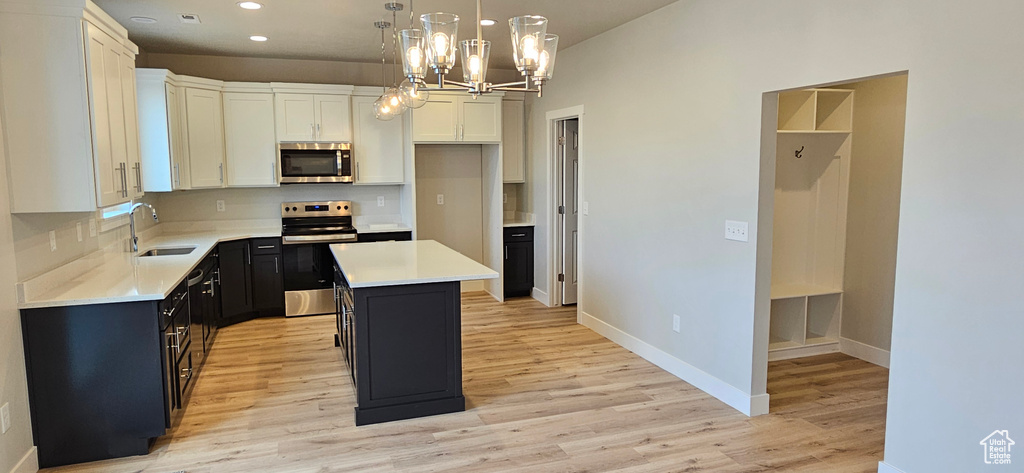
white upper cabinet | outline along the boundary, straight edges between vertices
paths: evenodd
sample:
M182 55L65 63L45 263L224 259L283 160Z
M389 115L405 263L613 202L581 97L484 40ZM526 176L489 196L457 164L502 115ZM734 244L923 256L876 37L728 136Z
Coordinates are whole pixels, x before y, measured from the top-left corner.
M205 188L224 187L224 127L221 92L194 88L185 88L186 100L187 142L192 188Z
M141 154L141 169L143 188L148 192L166 192L191 188L190 181L187 150L187 126L185 110L185 90L177 85L177 76L164 69L139 69L135 71L138 94L138 120Z
M525 119L525 102L520 100L503 100L502 105L502 131L502 144L503 180L506 183L525 183L525 141L524 137Z
M355 184L404 184L404 138L405 132L404 121L401 117L388 121L377 120L372 107L377 97L358 97L352 97L353 122L353 155L355 162Z
M272 93L247 93L225 92L223 97L227 176L227 187L273 187L277 185L277 149L275 137L275 101Z
M346 95L315 95L314 100L316 123L316 141L325 142L351 142L353 137L351 103L351 97Z
M90 1L79 8L32 4L30 8L5 8L0 11L0 45L6 45L0 55L0 82L3 88L2 120L5 130L12 213L89 212L105 206L121 203L141 194L137 177L132 174L138 152L138 139L134 125L136 98L131 72L138 49L127 38L127 31Z
M304 93L276 93L275 98L277 139L281 142L352 142L351 100L349 95L339 95Z
M138 111L136 83L136 71L134 57L125 54L122 60L122 75L121 79L125 118L128 171L129 195L132 199L136 199L144 195L144 188L140 146L140 140L138 124Z
M482 96L475 99L467 94L450 94L432 93L427 104L419 109L413 110L413 141L419 143L439 142L496 143L501 142L502 128L501 123L502 113L500 96Z
M278 139L283 142L306 141L315 141L316 128L314 96L307 94L275 94L276 116L276 127Z

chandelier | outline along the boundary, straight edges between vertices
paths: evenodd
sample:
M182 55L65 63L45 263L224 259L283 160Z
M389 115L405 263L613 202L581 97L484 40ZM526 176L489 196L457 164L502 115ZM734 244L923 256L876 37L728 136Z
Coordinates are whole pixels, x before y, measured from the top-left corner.
M414 28L414 18L410 1L410 27L392 35L395 48L400 41L404 79L401 85L388 88L374 106L378 119L389 120L403 113L407 108L418 108L425 105L430 91L462 91L470 93L474 97L495 91L513 91L537 93L539 97L543 95L543 85L552 78L559 36L547 33L548 20L541 16L531 15L519 16L509 19L514 61L517 69L523 76L523 81L495 84L486 81L491 42L483 40L482 9L481 0L477 0L476 39L457 41L459 16L449 13L429 13L420 16L421 29ZM464 81L449 80L447 76L461 56ZM384 6L397 19L395 12L403 10L402 4L390 2ZM425 79L428 67L436 74L436 86L428 86ZM382 21L376 24L382 31L382 53L384 49L383 29L393 25ZM396 69L398 51L394 51Z

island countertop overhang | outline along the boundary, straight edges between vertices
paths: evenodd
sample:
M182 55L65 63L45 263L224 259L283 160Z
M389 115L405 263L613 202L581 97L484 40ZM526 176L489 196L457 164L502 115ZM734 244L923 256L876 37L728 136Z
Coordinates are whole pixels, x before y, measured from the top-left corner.
M400 241L336 244L330 246L332 254L350 287L355 288L391 286L488 279L499 278L497 272L433 240L418 240L416 241Z

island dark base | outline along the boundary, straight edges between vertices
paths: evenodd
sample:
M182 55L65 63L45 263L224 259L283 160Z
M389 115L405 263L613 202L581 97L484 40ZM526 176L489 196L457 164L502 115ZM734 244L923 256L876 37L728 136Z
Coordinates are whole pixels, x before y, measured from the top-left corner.
M402 420L465 411L465 399L462 395L451 398L407 404L365 409L355 407L355 424L358 426Z
M339 335L335 340L343 348L357 397L355 412L356 425L362 425L464 411L466 402L462 392L460 281L350 289L339 270L336 274L339 289Z

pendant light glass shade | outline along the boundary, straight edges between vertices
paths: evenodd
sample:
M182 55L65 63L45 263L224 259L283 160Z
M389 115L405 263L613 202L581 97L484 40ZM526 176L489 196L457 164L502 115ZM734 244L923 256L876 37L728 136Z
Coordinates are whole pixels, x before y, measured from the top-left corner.
M537 70L539 59L547 29L548 20L542 16L529 15L525 16L512 17L509 21L515 63L518 70L525 75L531 75Z
M407 79L400 86L401 97L403 104L409 108L416 109L423 107L429 99L429 92L415 85L414 83Z
M392 107L388 104L387 95L388 94L383 95L374 102L373 108L375 116L378 120L387 121L392 120L396 115Z
M398 87L392 87L383 95L388 105L396 116L404 113L407 108L402 99L402 94Z
M420 16L423 29L423 40L426 52L427 63L433 68L436 73L447 73L455 64L457 41L457 35L459 16L447 13L431 13Z
M538 66L534 77L539 81L543 82L552 78L555 62L559 36L552 34L546 34L538 60Z
M400 35L401 49L403 56L403 71L405 76L417 80L421 80L425 77L427 64L426 53L424 50L422 31L418 29L406 29L401 31Z
M476 85L486 82L486 78L490 48L490 41L483 41L482 44L476 39L461 41L460 46L462 61L462 67L465 82Z

